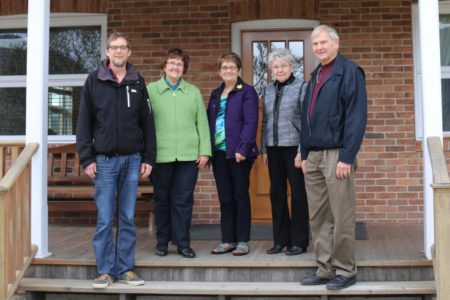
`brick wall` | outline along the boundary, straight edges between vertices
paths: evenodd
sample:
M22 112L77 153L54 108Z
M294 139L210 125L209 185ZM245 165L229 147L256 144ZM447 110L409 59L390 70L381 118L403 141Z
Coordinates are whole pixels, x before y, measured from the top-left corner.
M411 1L372 1L352 1L320 0L317 19L323 23L335 26L341 36L341 52L358 63L366 70L369 101L369 119L366 137L359 156L359 169L357 183L357 218L371 222L422 222L423 201L422 189L421 144L415 141L414 114L411 9ZM108 1L109 30L126 31L140 47L134 51L133 57L148 81L154 80L160 75L159 60L164 50L175 45L190 51L193 65L186 78L202 89L206 100L210 91L218 82L215 66L216 58L230 47L230 16L227 1L160 1L138 2L125 10L121 1ZM219 213L213 178L209 172L201 172L196 190L195 220L202 223L216 221ZM249 14L247 20L259 18ZM274 14L280 17L280 10L274 10Z
M131 1L109 0L107 4L108 22L108 31L119 31L127 34L133 42L133 49L131 60L137 67L148 82L158 80L162 74L160 66L162 57L167 49L175 46L187 51L190 56L190 64L188 72L184 77L201 89L206 103L212 89L218 86L220 80L217 68L217 60L220 55L230 50L230 28L228 8L228 1L224 0L162 1ZM200 170L194 196L195 200L193 219L195 223L209 223L218 221L220 214L219 204L212 172L208 170Z
M352 58L365 69L366 73L369 103L368 125L364 142L359 157L359 169L357 183L357 218L372 222L422 222L423 210L421 143L415 141L413 68L411 10L411 1L330 1L320 0L320 21L337 27L341 37L341 51L348 57Z
M320 0L294 1L288 0L268 1L264 0L254 1L255 11L240 9L244 7L251 7L253 2L248 0L182 0L174 1L104 0L101 9L105 7L108 15L108 31L120 31L129 35L134 45L131 60L143 74L147 82L157 80L161 74L159 61L168 47L177 46L187 50L191 57L190 69L185 77L201 89L206 102L210 92L219 82L216 61L219 56L230 49L230 28L232 20L246 21L267 18L312 18L336 27L341 37L341 52L358 63L365 69L369 99L369 118L366 136L359 157L359 167L357 177L357 219L369 222L408 222L419 223L423 221L423 211L421 143L415 141L414 112L411 7L412 0L344 0ZM219 222L219 206L213 177L211 171L201 170L195 193L194 223ZM446 150L450 151L450 142L446 142ZM278 9L287 5L293 9Z

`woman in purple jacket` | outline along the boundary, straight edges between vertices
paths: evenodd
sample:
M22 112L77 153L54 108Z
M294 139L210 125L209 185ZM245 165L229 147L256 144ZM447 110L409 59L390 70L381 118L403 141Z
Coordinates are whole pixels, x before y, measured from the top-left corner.
M242 63L240 57L236 54L231 52L221 56L218 62L219 72L223 82L220 86L211 93L208 108L208 115L213 153L212 160L213 171L216 182L221 211L221 230L222 236L221 243L212 250L211 254L221 254L231 252L235 255L245 255L249 253L248 242L250 238L251 214L249 190L250 178L250 171L254 160L258 153L256 142L258 119L258 97L254 88L243 82L239 75Z

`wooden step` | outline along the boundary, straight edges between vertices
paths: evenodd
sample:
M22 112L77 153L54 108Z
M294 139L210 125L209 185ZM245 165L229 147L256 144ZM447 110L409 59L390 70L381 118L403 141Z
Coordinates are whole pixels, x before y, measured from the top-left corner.
M251 253L244 257L240 257L229 255L219 256L210 254L210 250L217 245L217 241L192 241L191 245L196 252L196 259L186 259L176 254L176 246L169 245L169 255L161 258L152 252L155 246L154 236L148 237L148 232L143 228L138 228L138 238L136 250L136 272L146 280L153 281L227 281L232 278L246 282L253 281L276 282L280 281L297 282L306 276L310 276L318 269L313 252L309 251L297 257L292 257L284 255L272 256L264 252L273 245L271 241L250 241ZM96 273L96 267L95 258L90 240L86 238L86 241L71 248L65 248L65 253L44 258L35 258L27 272L28 277L41 277L67 279L91 279ZM372 281L434 281L432 261L423 259L412 259L410 260L361 260L356 262L358 269L357 280L361 282ZM61 244L65 245L77 237L68 234L62 226L59 235ZM80 231L79 236L91 237L94 233L95 228L89 231Z
M324 285L318 286L303 286L296 282L186 282L164 281L147 281L145 285L133 287L120 283L115 283L105 289L93 289L91 280L58 279L40 278L25 278L21 281L19 289L32 294L33 292L60 293L102 293L106 294L177 295L213 295L234 296L238 295L247 296L310 296L333 295L377 296L386 295L435 295L435 281L401 281L379 282L359 282L349 288L339 291L331 291L326 289Z

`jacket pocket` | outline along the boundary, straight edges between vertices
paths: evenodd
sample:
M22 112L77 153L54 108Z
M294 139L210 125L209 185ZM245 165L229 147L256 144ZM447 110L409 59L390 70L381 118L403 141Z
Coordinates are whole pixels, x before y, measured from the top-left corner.
M339 142L340 140L341 130L341 116L337 115L336 115L329 117L329 122L331 134L332 141L334 144Z

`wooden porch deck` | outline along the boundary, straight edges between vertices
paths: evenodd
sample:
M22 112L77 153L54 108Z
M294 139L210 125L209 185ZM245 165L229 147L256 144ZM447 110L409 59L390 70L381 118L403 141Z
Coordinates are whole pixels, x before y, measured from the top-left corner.
M108 299L274 299L292 296L296 299L361 299L358 295L376 298L382 296L386 299L400 299L409 300L426 299L435 292L432 262L423 256L423 225L399 225L367 225L368 240L357 240L357 261L358 267L357 284L343 291L329 291L323 286L311 288L297 284L305 276L312 275L316 269L312 247L308 248L308 253L296 256L287 256L283 254L268 255L264 252L272 246L272 242L265 240L250 241L250 255L236 257L231 254L217 255L210 254L210 250L217 244L218 240L195 240L190 243L198 255L195 259L187 259L177 255L175 246L170 246L168 256L160 257L153 254L156 243L154 234L149 234L147 228L138 228L138 234L136 252L136 272L145 279L146 284L139 288L116 284L105 290L93 289L91 283L96 274L95 261L91 242L95 227L49 225L49 250L53 253L49 258L35 259L20 287L21 291L33 291L41 296L47 293L54 293L58 296L74 293L84 293L83 299L98 299L97 293L117 294L121 297ZM147 295L134 297L134 294Z
M194 267L238 267L242 266L251 267L315 267L313 249L310 245L307 253L296 256L287 256L283 254L273 255L267 255L264 251L272 246L272 241L250 241L250 254L242 257L236 257L230 254L218 255L211 255L210 251L219 240L207 240L191 241L191 247L197 252L197 257L193 259L183 258L176 253L176 246L169 245L169 255L165 257L155 256L154 251L156 240L154 233L150 234L147 228L138 228L136 252L136 267L143 267ZM363 267L375 266L379 267L388 266L431 266L432 262L424 257L423 250L423 224L385 224L381 225L367 224L368 240L357 240L357 251L356 255L358 266ZM53 255L43 259L34 259L33 265L96 265L92 247L92 236L96 228L85 226L49 225L49 250Z

